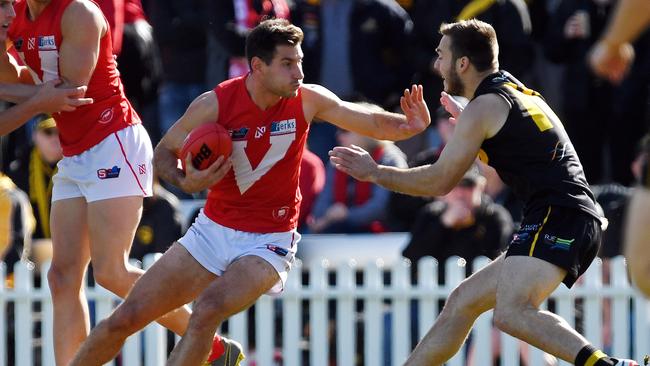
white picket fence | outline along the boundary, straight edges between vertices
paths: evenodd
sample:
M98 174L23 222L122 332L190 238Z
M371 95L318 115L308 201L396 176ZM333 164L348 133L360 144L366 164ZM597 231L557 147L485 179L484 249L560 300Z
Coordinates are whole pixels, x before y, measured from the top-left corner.
M358 268L353 259L332 269L325 258L317 265L292 271L284 293L278 298L263 296L250 311L254 313L254 324L248 324L249 316L244 312L232 317L226 326L228 335L242 343L257 366L275 365L274 354L281 353L284 366L308 365L312 366L401 365L412 348L411 324L415 324L417 337L426 333L439 311L439 304L465 276L464 260L456 257L448 259L445 270L447 283L444 287L437 284L437 262L431 258L420 261L417 285L411 286L409 262L397 261L389 269L379 260ZM599 347L607 346L613 355L640 359L650 350L647 302L628 284L624 259L619 257L611 261L609 285L602 281L602 263L598 260L590 267L582 282L569 291L562 285L552 296L556 312L575 326L576 320L576 299L581 305L580 324L586 337ZM53 365L52 305L45 280L42 288L33 288L33 271L19 263L15 268L15 285L13 289L0 288L0 366L7 365L6 333L9 326L6 308L9 302L15 303L15 365ZM542 353L492 329L490 311L477 320L471 339L471 351L464 349L448 362L450 366L473 365L492 365L492 354L499 351L502 365L509 366L519 365L521 352L528 366L540 366L549 364ZM141 333L129 338L121 354L121 365L163 365L166 357L166 331L155 323ZM117 299L101 287L87 289L87 297L93 301L96 319L101 319L108 315L117 303ZM33 337L34 326L39 318L42 336L39 343ZM604 345L603 330L606 326L611 328L611 344ZM480 258L474 262L474 269L488 264L488 259ZM413 309L412 300L417 300L417 322L412 322ZM41 304L40 317L32 310L34 301ZM383 359L386 354L385 339L390 343L390 360ZM41 346L40 359L35 359L34 349ZM362 285L357 285L359 270L362 274ZM155 258L149 256L144 266L150 265ZM0 272L0 284L4 283L5 271ZM391 283L385 286L387 273ZM329 353L334 345L337 352ZM308 274L308 281L301 274Z

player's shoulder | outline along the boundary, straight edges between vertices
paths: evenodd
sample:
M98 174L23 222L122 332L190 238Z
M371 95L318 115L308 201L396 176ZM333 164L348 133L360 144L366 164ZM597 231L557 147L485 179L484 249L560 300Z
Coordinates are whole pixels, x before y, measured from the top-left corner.
M103 26L105 23L103 13L97 4L89 0L71 0L63 12L62 22L66 22L68 21L79 29L87 29L92 26Z
M477 124L481 125L483 130L486 132L486 136L491 137L495 135L501 128L504 124L510 112L510 105L502 96L496 93L489 93L480 95L472 100L466 107L461 114L463 118L458 120L469 120L474 128L478 127Z
M218 99L217 95L214 90L210 90L205 92L200 95L192 102L188 108L188 112L196 116L213 116L216 118L219 108L218 103Z
M326 88L320 85L316 84L303 84L301 87L301 92L303 99L309 102L316 102L333 101L339 99L335 94Z

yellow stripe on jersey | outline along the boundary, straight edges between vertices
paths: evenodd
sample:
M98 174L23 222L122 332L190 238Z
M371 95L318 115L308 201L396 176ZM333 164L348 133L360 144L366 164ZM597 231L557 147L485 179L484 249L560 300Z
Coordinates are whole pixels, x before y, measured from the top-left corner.
M532 256L540 233L546 223L551 212L551 207L549 206L547 213L541 225L537 231L535 235L529 252L529 256Z
M598 350L592 354L586 361L584 365L587 366L594 366L597 361L602 358L607 357L607 355L606 354L599 350Z
M477 157L482 163L487 164L489 163L489 158L486 152L482 149L480 149L478 153Z
M475 18L487 10L495 4L497 0L473 0L464 7L456 18L456 21L460 21Z
M547 114L538 106L533 98L541 97L539 93L531 89L523 88L513 83L507 82L503 85L513 88L517 92L516 99L520 101L529 114L540 131L545 131L553 128L553 125L547 116Z

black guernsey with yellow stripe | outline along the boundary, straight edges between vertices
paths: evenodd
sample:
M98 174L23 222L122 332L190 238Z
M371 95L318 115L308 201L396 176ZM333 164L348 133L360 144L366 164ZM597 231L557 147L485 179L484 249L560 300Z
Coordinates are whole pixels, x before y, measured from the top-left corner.
M479 155L480 159L494 168L504 182L512 188L516 196L525 203L524 211L525 215L534 210L552 206L575 208L598 218L594 197L588 185L579 159L560 120L546 103L540 94L527 88L506 71L500 71L486 77L478 86L474 98L486 94L498 94L511 106L506 122L496 135L483 141Z

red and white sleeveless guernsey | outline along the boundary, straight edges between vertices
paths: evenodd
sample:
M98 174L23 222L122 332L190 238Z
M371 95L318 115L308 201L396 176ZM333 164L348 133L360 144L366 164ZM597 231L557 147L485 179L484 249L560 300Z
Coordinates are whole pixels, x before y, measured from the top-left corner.
M86 96L94 99L94 103L86 106L79 107L75 111L58 113L53 116L56 120L64 156L70 156L80 154L97 144L110 134L131 125L140 123L140 119L126 98L113 55L110 30L100 40L98 61L88 85ZM65 10L72 0L52 0L34 21L30 20L26 0L18 0L14 5L16 16L9 29L8 35L24 64L28 66L38 78L37 82L44 82L59 78L59 50L62 42L61 19Z
M212 220L222 225L236 230L259 233L284 232L294 229L297 225L301 197L298 187L300 164L309 126L305 119L302 104L301 88L295 98L283 98L276 104L264 111L254 104L246 89L245 76L224 81L214 89L218 99L219 111L218 123L224 126L231 134L233 149L232 156L233 168L222 180L212 187L209 193L204 212Z

